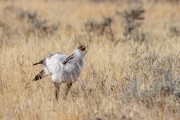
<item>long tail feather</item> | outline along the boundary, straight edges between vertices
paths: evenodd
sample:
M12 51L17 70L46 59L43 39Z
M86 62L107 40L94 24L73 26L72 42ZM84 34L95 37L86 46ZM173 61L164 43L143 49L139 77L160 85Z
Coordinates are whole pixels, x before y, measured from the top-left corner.
M34 65L43 64L43 61L39 61L41 62L35 63L34 62L33 67Z
M34 81L35 81L39 80L43 78L45 73L43 69L39 74L37 74L33 80Z

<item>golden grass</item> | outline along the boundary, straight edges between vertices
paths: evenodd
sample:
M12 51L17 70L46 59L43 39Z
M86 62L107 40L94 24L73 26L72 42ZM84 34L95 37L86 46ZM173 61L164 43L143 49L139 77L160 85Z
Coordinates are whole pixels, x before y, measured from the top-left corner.
M180 81L180 36L170 36L169 27L174 26L180 27L179 22L180 16L178 13L180 10L180 6L163 3L155 4L151 3L142 5L146 9L145 19L140 31L145 32L146 38L145 42L140 42L131 40L123 42L123 35L122 18L116 15L116 11L121 11L137 4L132 4L108 2L104 2L100 4L86 1L71 1L41 0L37 1L23 0L0 2L0 22L4 23L6 27L0 26L0 79L0 119L53 119L71 120L80 119L90 119L94 120L109 119L119 119L126 120L130 119L163 120L167 120L171 119L178 120L180 117L180 102L176 94L180 92L178 85ZM88 52L84 61L84 66L79 80L74 84L66 101L60 98L57 102L54 99L54 87L49 77L36 82L31 82L29 86L25 87L26 83L33 79L34 75L41 70L42 66L33 67L32 64L38 61L49 53L58 51L63 53L70 54L80 41L89 45ZM38 32L35 34L27 32L29 25L28 21L17 18L17 12L7 9L7 6L18 8L29 11L34 11L38 12L38 18L42 20L48 20L47 24L60 23L59 30L55 33L51 35L42 34ZM84 23L91 19L101 21L104 16L109 16L113 18L112 28L117 42L112 42L103 36L94 36L89 39L88 33L84 32ZM163 91L163 86L167 86L171 89L161 95ZM60 93L63 92L64 85L62 85ZM169 95L167 92L174 91Z

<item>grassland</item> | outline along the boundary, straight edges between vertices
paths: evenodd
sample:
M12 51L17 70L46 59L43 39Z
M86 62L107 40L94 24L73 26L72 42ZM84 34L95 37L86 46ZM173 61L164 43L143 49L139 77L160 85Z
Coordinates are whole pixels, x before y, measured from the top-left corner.
M42 0L37 1L27 0L9 0L0 2L0 119L5 120L17 120L15 119L26 120L47 120L52 119L73 120L77 119L94 120L153 120L180 120L180 20L180 5L163 2L156 3L150 2L135 3L119 2L91 2L87 0L78 1ZM26 87L26 83L32 80L35 74L41 70L42 66L33 67L32 64L38 61L49 53L59 51L67 54L71 54L80 41L88 45L88 52L84 61L84 66L80 78L73 86L66 100L60 98L57 102L54 99L54 87L49 77L37 82L32 82ZM126 39L123 34L125 24L121 15L116 14L137 6L141 6L145 10L143 24L132 34L130 39ZM92 20L98 23L102 22L105 16L112 19L111 29L114 37L113 41L108 38L109 33L101 34L92 31L88 32L85 28L84 24ZM65 86L62 86L60 91L62 95Z

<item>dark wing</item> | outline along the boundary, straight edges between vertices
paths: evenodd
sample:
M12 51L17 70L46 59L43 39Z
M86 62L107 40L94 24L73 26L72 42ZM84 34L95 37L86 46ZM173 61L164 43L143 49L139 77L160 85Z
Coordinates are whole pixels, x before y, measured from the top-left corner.
M66 60L62 62L62 64L66 64L67 63L74 58L74 55L73 54L69 56L65 59Z

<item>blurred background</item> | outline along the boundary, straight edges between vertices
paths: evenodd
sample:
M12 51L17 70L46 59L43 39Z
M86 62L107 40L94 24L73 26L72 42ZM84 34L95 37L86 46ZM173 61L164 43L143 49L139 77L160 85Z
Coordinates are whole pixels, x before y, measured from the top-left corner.
M98 120L152 120L176 120L180 119L180 41L180 0L0 0L0 101L0 119L6 120L21 119L65 119L69 120L73 119ZM31 81L36 73L42 69L42 66L35 67L31 66L51 52L61 52L70 55L74 49L80 42L88 45L88 52L85 58L83 70L78 81L73 86L68 96L67 100L60 99L59 101L55 101L53 97L53 86L49 77L37 82L32 82L29 86L25 86L27 82ZM63 84L60 91L63 95Z

